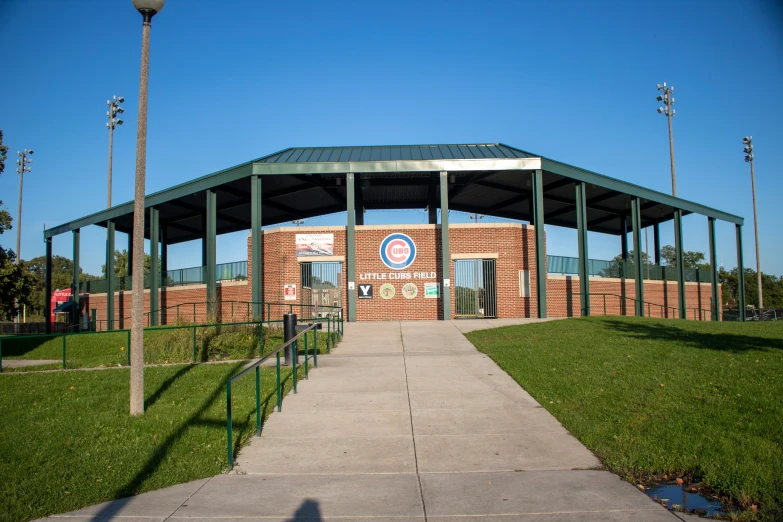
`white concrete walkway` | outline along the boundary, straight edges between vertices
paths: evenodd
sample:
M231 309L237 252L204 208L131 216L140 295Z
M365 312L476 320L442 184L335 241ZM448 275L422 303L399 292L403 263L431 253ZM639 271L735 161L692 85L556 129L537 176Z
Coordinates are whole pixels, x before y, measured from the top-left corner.
M319 358L319 367L299 387L299 394L286 397L282 412L272 414L261 435L239 454L237 472L85 509L66 515L74 521L113 519L126 521L265 521L339 519L380 522L435 521L441 522L560 521L672 521L678 519L632 486L609 472L597 470L601 463L490 359L477 351L459 331L482 325L459 322L395 322L346 324L345 338L331 356Z

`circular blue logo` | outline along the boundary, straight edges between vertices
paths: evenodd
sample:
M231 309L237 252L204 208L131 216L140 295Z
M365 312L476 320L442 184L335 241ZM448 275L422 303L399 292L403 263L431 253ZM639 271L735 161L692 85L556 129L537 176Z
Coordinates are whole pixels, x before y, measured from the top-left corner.
M388 267L394 270L401 270L406 268L412 264L416 256L416 249L415 244L411 238L404 234L400 233L394 233L387 236L382 242L379 249L382 262Z

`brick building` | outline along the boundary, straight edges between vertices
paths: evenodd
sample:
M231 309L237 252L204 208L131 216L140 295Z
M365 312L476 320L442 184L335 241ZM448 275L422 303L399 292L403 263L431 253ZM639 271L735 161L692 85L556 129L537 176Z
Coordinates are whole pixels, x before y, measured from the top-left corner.
M305 304L321 315L335 306L343 309L347 320L428 319L459 317L532 317L619 314L716 320L721 307L717 281L715 222L720 219L735 224L739 267L741 271L743 218L499 144L384 147L292 148L146 196L145 237L149 239L152 268L144 290L149 325L189 316L196 319L212 315L220 318L279 315L288 303ZM76 268L78 264L80 228L94 224L107 229L107 273L112 273L116 230L130 234L134 223L132 201L45 231L48 259L53 238L70 231ZM710 240L710 271L689 282L682 258L682 217L687 214L702 214ZM130 314L130 284L111 278L103 284L103 292L91 291L90 304L106 328L123 327ZM544 224L576 228L579 254L572 275L548 274ZM229 281L216 264L216 235L249 229L247 272ZM201 239L202 257L197 278L174 278L167 265L167 245ZM364 226L365 209L427 208L430 217L428 225ZM595 273L588 257L588 232L618 235L622 262ZM267 228L261 227L341 211L346 212L345 227ZM677 267L661 267L659 224L674 220ZM448 224L449 209L503 217L510 222L472 225ZM654 265L642 265L641 230L651 227L655 244Z

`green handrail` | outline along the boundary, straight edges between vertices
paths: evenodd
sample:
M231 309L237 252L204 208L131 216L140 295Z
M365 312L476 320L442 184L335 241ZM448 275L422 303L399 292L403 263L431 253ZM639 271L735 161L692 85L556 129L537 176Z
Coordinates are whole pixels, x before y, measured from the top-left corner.
M282 389L280 375L280 352L291 346L292 350L297 350L298 339L304 339L305 356L304 360L305 370L305 377L308 378L308 369L309 363L308 354L307 335L311 330L316 336L317 323L313 323L289 340L282 344L270 353L244 368L241 372L233 376L226 381L227 445L228 469L233 469L234 462L233 455L232 400L232 384L255 369L256 381L256 416L257 434L261 435L261 419L260 396L261 383L260 366L274 355L276 359L276 376L278 411L281 411L282 403ZM297 390L297 372L296 355L293 359L292 372L293 382L292 387L295 394ZM313 356L314 366L317 367L317 356ZM317 352L317 347L314 342L314 348Z

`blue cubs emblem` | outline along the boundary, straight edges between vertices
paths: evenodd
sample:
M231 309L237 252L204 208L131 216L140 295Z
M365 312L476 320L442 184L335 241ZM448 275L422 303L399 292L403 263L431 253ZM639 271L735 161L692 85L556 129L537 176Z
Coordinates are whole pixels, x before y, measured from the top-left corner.
M401 270L407 268L414 262L416 255L416 246L412 239L406 235L401 233L394 233L387 236L382 242L380 246L380 258L386 266L394 270Z

